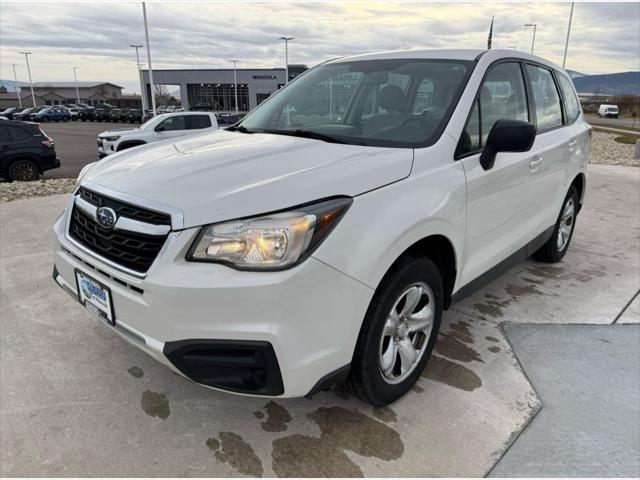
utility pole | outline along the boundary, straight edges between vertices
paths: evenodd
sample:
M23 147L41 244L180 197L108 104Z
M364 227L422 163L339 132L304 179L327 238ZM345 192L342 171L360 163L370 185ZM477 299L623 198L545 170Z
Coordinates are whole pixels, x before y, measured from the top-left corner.
M17 64L12 64L13 69L14 77L16 92L18 95L19 105L22 109L21 93L21 90L18 89L18 81L15 67L16 67Z
M535 23L529 23L524 25L524 26L529 27L533 27L533 35L531 47L531 54L535 53L534 52L534 48L536 35L537 24Z
M76 98L78 106L79 106L80 102L79 91L78 85L77 74L76 72L77 68L76 66L73 67L75 84L76 94Z
M156 114L155 88L153 78L153 74L151 57L149 36L147 19L145 2L142 2L144 23L145 34L148 64L149 68L149 75L151 95L151 99L153 115L155 118Z
M286 62L285 68L286 74L285 85L288 83L289 79L288 57L288 42L296 38L294 37L283 37L285 36L279 38L282 40L284 40L285 44L285 64Z
M567 31L565 46L562 67L565 68L567 54L571 28L573 14L574 8L574 3L576 2L572 2L571 5L570 15L569 20Z
M143 48L143 45L130 45L130 47L135 48L136 52L136 59L139 77L140 86L141 90L141 99L142 103L143 115L145 110L147 109L146 104L145 91L140 62L139 55L139 48Z
M234 86L235 108L235 112L237 116L239 112L238 103L238 95L237 88L238 90L237 79L237 63L240 61L237 59L232 59L230 60L233 64L234 68Z
M26 62L30 87L32 98L34 108L37 108L34 92L32 79L30 70L30 66L29 62L28 57L31 53L32 52L21 52L19 53L25 55Z

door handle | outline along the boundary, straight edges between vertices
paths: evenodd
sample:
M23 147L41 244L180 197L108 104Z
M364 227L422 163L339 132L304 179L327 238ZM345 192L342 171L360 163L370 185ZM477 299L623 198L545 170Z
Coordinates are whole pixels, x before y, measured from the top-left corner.
M539 155L537 155L532 159L530 160L529 165L530 171L533 172L537 171L543 159L543 157Z
M571 140L568 144L569 148L570 148L574 147L577 143L577 139L573 139L575 140Z

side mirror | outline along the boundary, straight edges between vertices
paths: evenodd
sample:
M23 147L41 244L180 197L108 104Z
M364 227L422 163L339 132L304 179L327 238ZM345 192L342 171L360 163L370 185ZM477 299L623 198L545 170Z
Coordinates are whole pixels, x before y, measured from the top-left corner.
M490 170L494 165L496 156L498 152L524 152L529 151L534 143L537 129L535 125L523 121L502 119L495 122L488 136L485 148L480 157L480 162L484 170Z
M165 131L165 127L161 125L160 125L155 128L156 133L157 132L160 132Z

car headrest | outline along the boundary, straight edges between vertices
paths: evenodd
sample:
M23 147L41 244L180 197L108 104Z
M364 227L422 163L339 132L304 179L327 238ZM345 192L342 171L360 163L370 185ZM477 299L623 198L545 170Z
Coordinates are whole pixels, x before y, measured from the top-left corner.
M388 111L404 111L406 108L406 103L404 94L401 88L396 85L386 85L381 89L379 99L379 106Z

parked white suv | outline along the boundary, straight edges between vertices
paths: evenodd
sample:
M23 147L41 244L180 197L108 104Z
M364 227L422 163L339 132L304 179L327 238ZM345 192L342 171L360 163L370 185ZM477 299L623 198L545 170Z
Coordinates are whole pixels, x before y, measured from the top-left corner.
M421 373L436 342L442 311L512 264L532 254L542 262L558 262L566 253L583 199L590 136L571 81L561 68L540 58L511 50L454 50L381 53L338 59L313 68L270 97L230 130L138 148L84 168L64 213L56 223L54 280L93 313L135 345L184 376L204 386L245 394L292 397L310 395L344 379L357 396L378 406L390 403L408 391Z
M216 116L212 113L200 112L181 112L157 115L146 122L139 127L128 129L106 131L99 134L97 139L98 149L98 157L102 158L110 154L133 147L195 133L217 130Z

